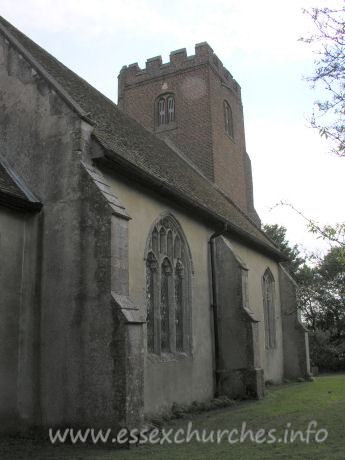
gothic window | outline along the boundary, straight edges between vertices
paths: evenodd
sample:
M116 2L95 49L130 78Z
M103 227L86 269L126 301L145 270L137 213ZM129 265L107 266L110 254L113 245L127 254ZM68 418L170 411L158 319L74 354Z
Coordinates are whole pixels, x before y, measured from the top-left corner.
M184 299L183 292L183 273L184 269L183 265L179 259L176 264L175 273L175 295L176 313L175 317L176 329L176 351L181 352L183 351L183 312L184 308L183 303Z
M173 96L169 96L167 99L168 118L168 122L173 122L175 118L175 111L174 100Z
M157 112L158 126L167 125L175 121L175 100L173 94L168 94L159 96L157 106Z
M154 318L155 290L155 285L157 281L156 277L157 275L157 262L152 252L148 256L146 263L147 275L147 284L146 288L147 296L147 345L150 352L154 352L154 335L155 331Z
M172 259L173 255L173 235L171 230L169 230L167 236L167 254L170 259Z
M160 309L161 331L161 352L169 352L171 347L170 346L170 332L169 315L171 308L171 278L172 272L169 260L165 258L162 264L161 269L161 281L160 285L161 297Z
M276 336L275 313L275 284L273 276L268 267L263 276L262 284L263 290L264 319L265 325L265 345L267 349L276 348Z
M153 253L157 254L158 252L158 232L156 228L155 228L152 233L152 247Z
M175 236L174 247L174 255L176 259L180 257L181 253L180 244L180 239L178 235Z
M191 285L192 263L189 248L181 227L171 214L164 214L153 226L148 239L146 253L146 297L147 319L147 352L159 355L163 353L189 353L191 349Z
M160 253L162 254L166 254L166 231L164 227L162 226L160 229Z
M230 105L229 106L228 102L224 101L224 113L225 125L225 129L228 135L232 138L234 137L233 125L233 121L232 112Z
M158 102L158 111L159 121L159 125L162 125L166 123L166 102L164 98L160 98Z

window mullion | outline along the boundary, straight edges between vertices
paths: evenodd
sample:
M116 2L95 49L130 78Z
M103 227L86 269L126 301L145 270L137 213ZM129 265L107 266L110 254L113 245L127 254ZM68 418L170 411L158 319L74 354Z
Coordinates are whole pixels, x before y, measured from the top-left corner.
M147 353L153 353L159 356L165 353L174 353L189 352L192 348L191 318L190 267L185 259L187 251L181 235L168 218L164 218L154 225L148 244L149 251L146 260L146 294L147 316Z
M155 353L159 355L161 352L161 316L160 312L161 290L161 265L162 264L158 263L156 278L156 282L154 286L154 317L155 321L154 347Z
M176 330L175 317L176 305L174 291L174 278L173 273L171 273L168 278L168 285L169 307L169 333L170 351L174 353L176 352Z

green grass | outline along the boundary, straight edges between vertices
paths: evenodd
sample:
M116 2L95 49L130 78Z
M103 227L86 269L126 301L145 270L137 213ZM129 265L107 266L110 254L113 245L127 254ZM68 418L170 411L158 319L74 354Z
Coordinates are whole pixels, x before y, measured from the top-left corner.
M314 382L285 384L270 388L263 400L242 402L233 407L215 410L195 415L188 415L184 418L171 421L164 426L165 430L182 428L186 430L188 422L192 422L193 429L198 429L200 433L205 429L208 435L211 431L241 429L242 422L246 422L247 428L257 432L261 427L267 432L275 427L277 439L283 437L288 423L292 423L290 429L300 430L305 434L309 422L314 420L318 423L316 430L323 428L328 431L328 438L322 443L316 443L312 433L309 444L302 442L298 438L292 443L279 442L258 444L247 439L244 443L229 444L226 435L221 443L205 443L193 441L181 444L143 445L129 449L117 449L107 446L85 444L67 445L51 445L46 442L12 439L7 438L0 443L0 459L24 459L28 458L49 459L91 459L95 460L126 459L207 459L219 458L240 460L245 459L311 459L316 460L345 459L345 374L315 377Z

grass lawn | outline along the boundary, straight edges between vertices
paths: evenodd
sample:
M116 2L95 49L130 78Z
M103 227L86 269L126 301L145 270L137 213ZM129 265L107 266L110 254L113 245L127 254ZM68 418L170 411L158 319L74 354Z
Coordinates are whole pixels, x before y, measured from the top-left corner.
M176 459L208 459L219 458L240 460L245 459L320 459L324 460L337 459L345 460L345 374L336 374L316 377L314 382L285 384L269 389L264 400L242 402L233 407L215 410L172 421L164 426L165 430L173 429L175 433L179 428L183 428L185 438L188 423L192 421L192 428L199 430L201 436L204 429L207 437L214 429L214 442L197 442L194 437L190 443L174 444L165 443L153 445L144 444L139 447L117 449L109 446L83 444L53 445L45 441L23 440L16 438L7 438L0 441L0 459L79 459L105 460L116 459L157 459L161 460ZM229 444L226 433L220 443L217 443L217 431L238 429L240 438L242 422L246 422L246 430L251 429L255 435L260 428L265 430L266 441L270 439L267 435L268 430L275 429L274 435L278 441L270 444L251 442L249 434L243 443ZM310 443L302 442L299 437L292 443L290 442L291 430L302 430L304 438L309 422L315 420L317 423L316 430L325 429L329 432L327 439L321 443L316 442L314 433L310 435ZM284 434L286 434L288 442L284 444ZM324 438L324 433L320 433L320 439ZM235 431L232 440L237 438ZM292 424L287 428L288 423ZM278 442L279 437L282 441Z

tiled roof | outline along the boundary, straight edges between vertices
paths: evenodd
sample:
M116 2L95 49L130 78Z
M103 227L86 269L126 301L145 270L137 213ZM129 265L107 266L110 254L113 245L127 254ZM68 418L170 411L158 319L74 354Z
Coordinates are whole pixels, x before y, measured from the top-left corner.
M127 116L111 101L6 21L0 17L0 32L4 33L7 37L31 63L37 71L50 80L60 94L81 116L90 120L94 125L94 136L106 150L109 157L116 161L119 167L130 169L143 176L157 186L161 186L164 192L179 197L187 206L198 210L222 223L227 223L229 230L233 233L280 259L281 255L274 243L229 199L224 195L209 181L164 142L153 135L135 121Z
M0 204L8 207L25 209L30 210L38 210L41 208L41 204L31 193L23 183L8 166L5 160L0 155Z
M7 172L7 171L0 161L0 192L4 194L13 196L22 199L26 199L26 196L13 180Z

